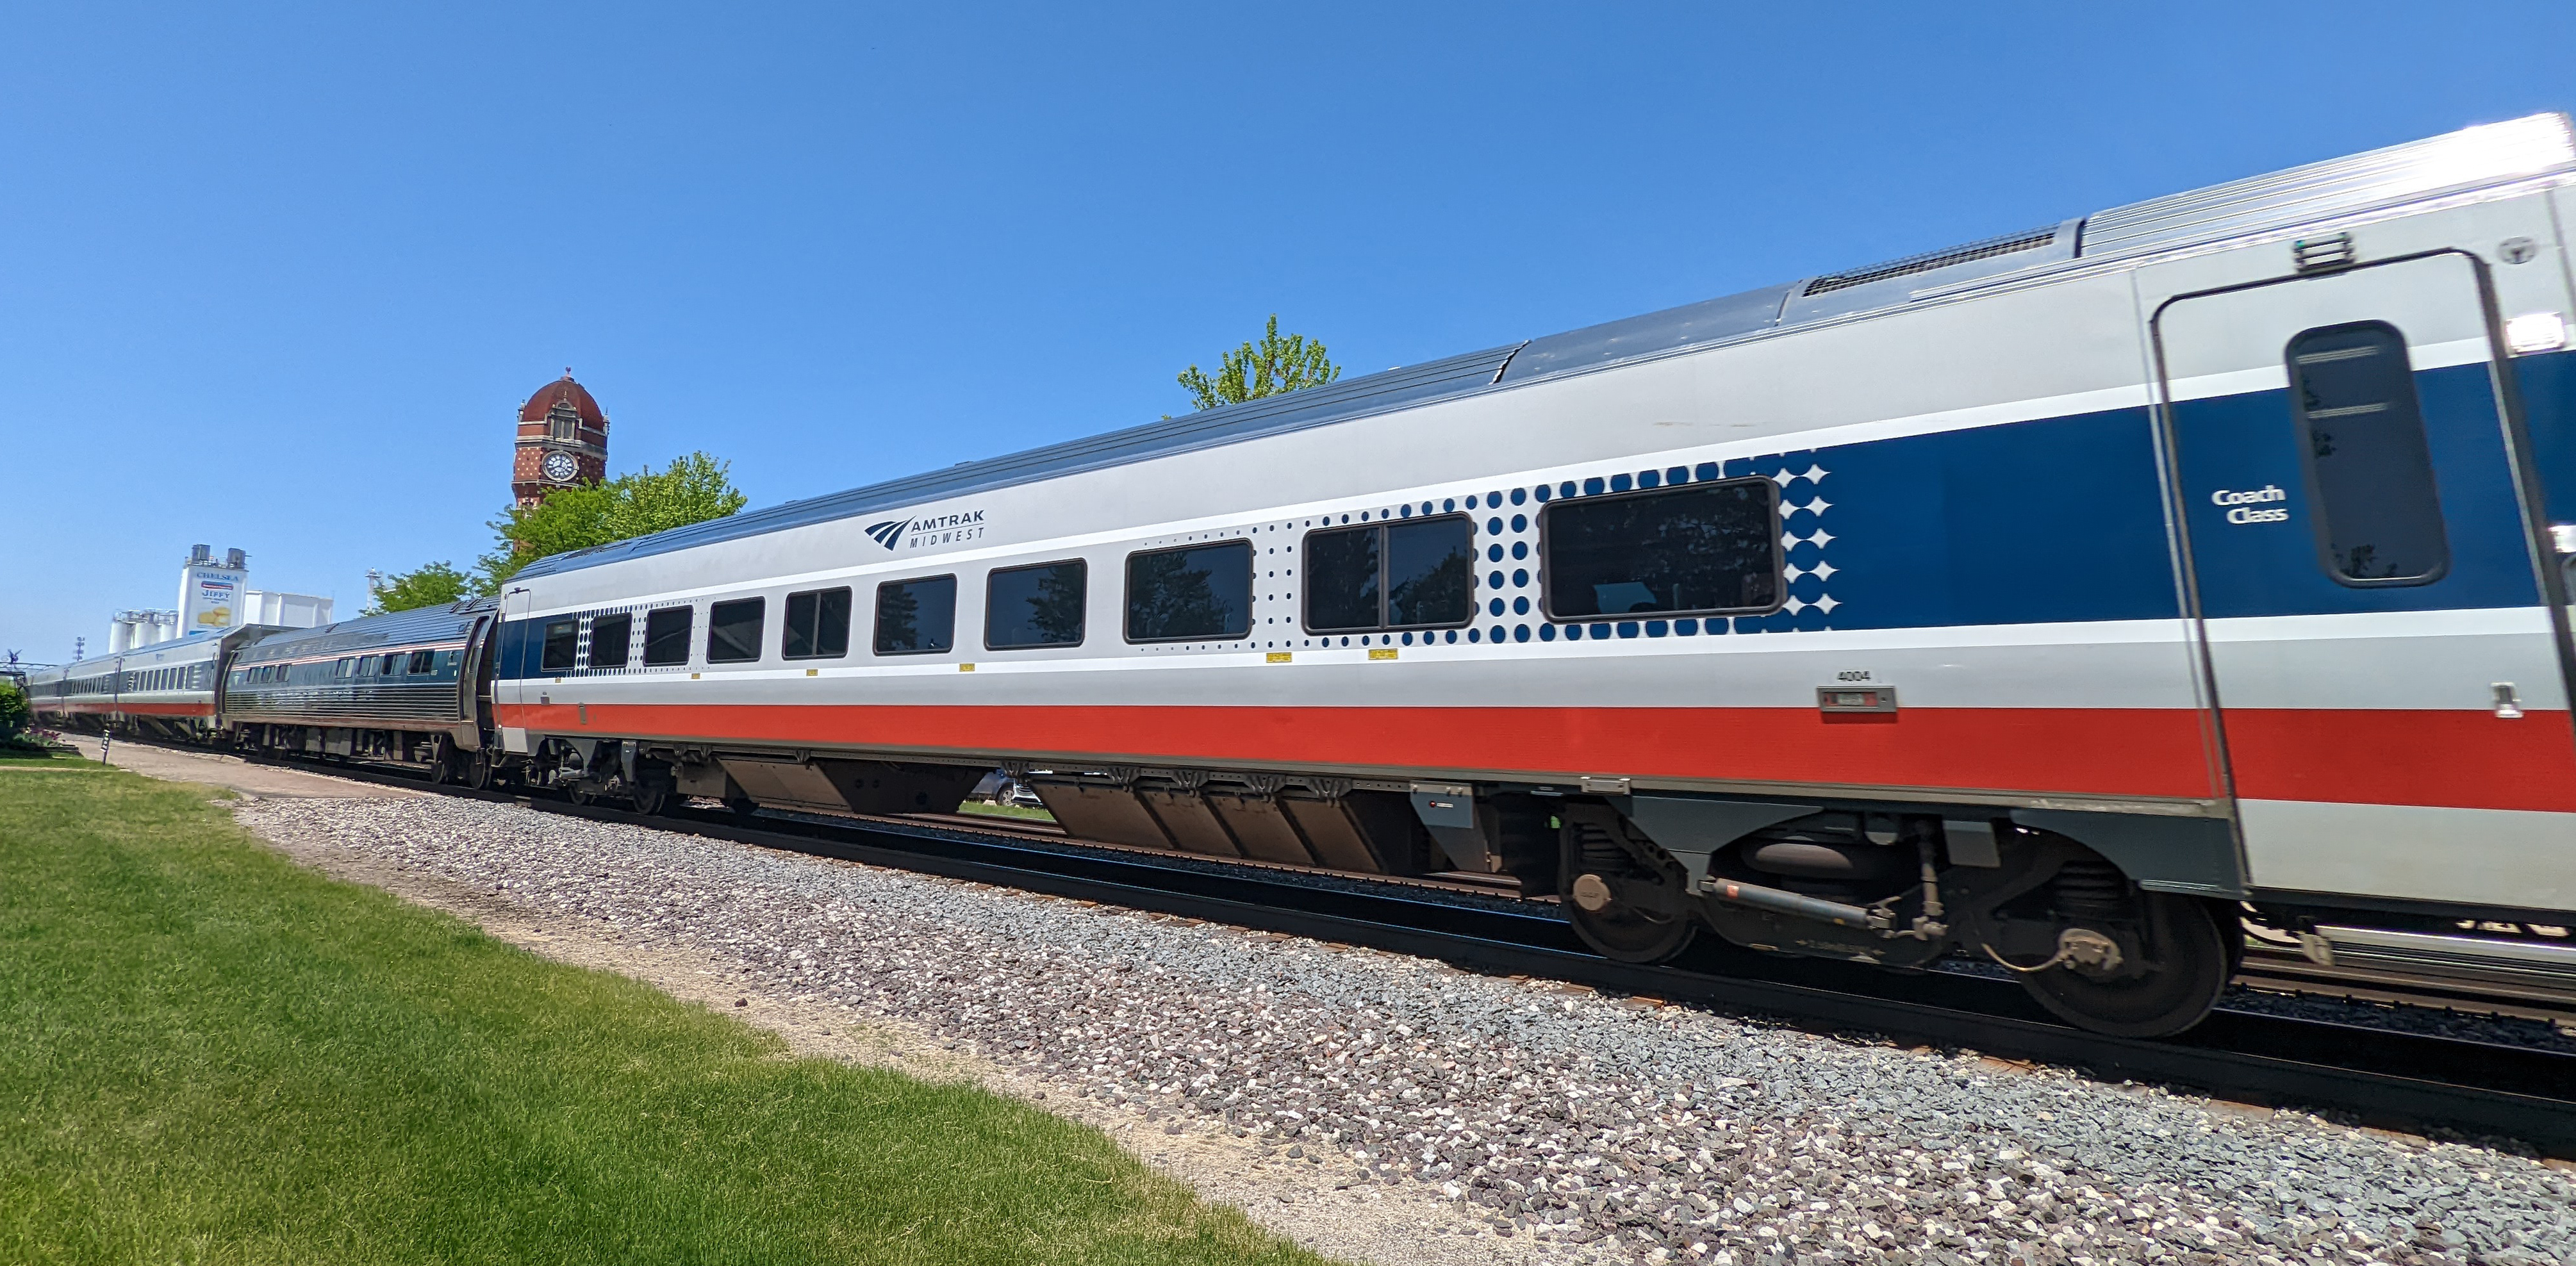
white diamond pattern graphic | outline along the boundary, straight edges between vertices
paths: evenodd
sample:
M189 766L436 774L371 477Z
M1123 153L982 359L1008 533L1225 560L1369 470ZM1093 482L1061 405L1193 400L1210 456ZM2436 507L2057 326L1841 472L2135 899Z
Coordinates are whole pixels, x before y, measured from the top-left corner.
M1820 528L1808 538L1808 542L1821 548L1835 538Z
M1801 539L1793 535L1784 532L1781 538L1782 548L1787 549L1792 548L1801 543Z
M1802 599L1793 596L1783 605L1783 609L1793 615L1800 613L1811 605Z
M1785 467L1770 477L1770 478L1783 489L1797 478L1795 474L1789 471Z
M1822 580L1828 580L1838 569L1834 567L1828 562L1820 560L1814 568L1808 570L1806 574L1813 575Z
M1837 606L1842 605L1828 594L1820 596L1818 601L1811 605L1829 615Z
M1814 573L1803 570L1795 564L1790 564L1783 568L1783 576L1792 583L1806 575Z
M1810 468L1802 473L1802 477L1813 483L1819 483L1829 472L1817 465L1811 464Z
M1821 515L1824 511L1830 508L1830 504L1818 495L1805 506L1799 508Z
M1778 503L1776 507L1777 513L1784 519L1795 513L1801 508L1784 500Z

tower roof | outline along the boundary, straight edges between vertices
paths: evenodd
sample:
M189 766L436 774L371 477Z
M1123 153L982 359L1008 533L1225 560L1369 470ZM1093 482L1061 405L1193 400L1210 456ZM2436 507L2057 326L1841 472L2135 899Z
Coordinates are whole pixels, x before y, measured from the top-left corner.
M563 377L547 384L530 396L519 412L520 422L543 422L558 403L569 403L583 422L605 430L607 423L604 412L589 392L572 378L568 370Z

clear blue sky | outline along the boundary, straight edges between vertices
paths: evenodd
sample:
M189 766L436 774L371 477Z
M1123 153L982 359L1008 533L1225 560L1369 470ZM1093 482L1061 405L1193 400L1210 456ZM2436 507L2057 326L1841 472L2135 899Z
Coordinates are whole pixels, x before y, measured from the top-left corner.
M363 572L477 555L507 491L513 406L569 364L610 412L614 470L710 449L760 505L1140 422L1186 407L1172 375L1255 333L1267 313L1324 341L1351 372L1372 371L2079 215L2104 206L2538 110L2576 108L2576 12L2564 5L1724 6L1705 4L1124 6L1100 15L1065 6L455 5L14 5L0 49L0 460L7 461L9 549L0 556L0 647L58 660L121 606L168 606L189 543L250 550L254 585L363 600Z

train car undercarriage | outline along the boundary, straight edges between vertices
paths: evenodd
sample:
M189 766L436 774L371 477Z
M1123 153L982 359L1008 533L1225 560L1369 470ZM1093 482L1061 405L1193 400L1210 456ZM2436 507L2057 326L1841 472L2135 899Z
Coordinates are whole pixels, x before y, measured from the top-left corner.
M1136 767L1066 768L996 762L1037 794L1071 836L1105 843L1354 874L1470 880L1532 900L1554 900L1584 943L1611 959L1649 964L1674 959L1705 934L1748 949L1912 969L1957 952L2008 967L2052 1014L2093 1031L2144 1038L2181 1032L2208 1014L2243 953L2233 902L2140 888L2117 864L2069 836L2016 823L1996 809L1928 805L1834 807L1628 792L1623 779L1585 787L1423 784L1323 775ZM754 751L554 737L485 775L591 802L621 800L653 813L688 796L718 801L747 813L762 807L870 815L955 812L990 767L851 753Z

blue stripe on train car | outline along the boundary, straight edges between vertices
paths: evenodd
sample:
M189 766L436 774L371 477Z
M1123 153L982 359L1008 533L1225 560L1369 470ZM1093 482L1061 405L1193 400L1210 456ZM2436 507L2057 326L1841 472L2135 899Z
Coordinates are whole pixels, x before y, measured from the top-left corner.
M2142 407L1821 448L1786 463L1804 471L1807 457L1828 473L1811 487L1830 504L1823 514L1792 513L1785 527L1807 539L1819 526L1834 536L1823 548L1803 543L1790 549L1790 563L1809 573L1820 560L1836 569L1823 579L1806 573L1791 583L1791 595L1812 603L1829 596L1838 604L1828 613L1786 627L1852 629L2172 618L2179 612L2149 415ZM1805 498L1810 484L1798 482L1788 500Z
M2576 522L2576 353L2563 352L2519 357L2512 362L2531 444L2533 465L2543 486L2547 521L2554 523Z
M534 675L536 666L534 650L538 640L532 633L537 621L530 620L504 621L498 632L495 671L496 677L502 679L520 679Z
M2184 402L2176 406L2180 476L2204 613L2211 618L2518 607L2536 603L2535 577L2503 444L2488 367L2482 363L2418 372L2415 376L2433 460L2450 556L2449 569L2435 583L2358 587L2335 581L2324 564L2286 389ZM2227 508L2210 502L2215 489L2264 489L2283 489L2284 522L2230 525Z

